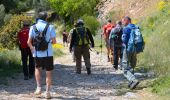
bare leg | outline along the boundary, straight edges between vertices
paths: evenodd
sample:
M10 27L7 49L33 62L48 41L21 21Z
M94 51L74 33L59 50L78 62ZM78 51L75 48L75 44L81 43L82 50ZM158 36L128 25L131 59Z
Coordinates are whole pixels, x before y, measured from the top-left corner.
M37 87L41 87L41 69L39 68L35 68L35 75L37 86Z
M51 87L52 81L52 71L46 71L46 91L49 92Z

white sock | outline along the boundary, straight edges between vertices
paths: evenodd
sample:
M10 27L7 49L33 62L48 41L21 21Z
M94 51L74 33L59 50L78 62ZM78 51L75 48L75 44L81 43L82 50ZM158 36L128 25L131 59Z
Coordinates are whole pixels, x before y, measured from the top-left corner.
M46 91L47 93L50 92L50 87L46 87Z
M41 90L41 87L39 86L37 86L37 90Z

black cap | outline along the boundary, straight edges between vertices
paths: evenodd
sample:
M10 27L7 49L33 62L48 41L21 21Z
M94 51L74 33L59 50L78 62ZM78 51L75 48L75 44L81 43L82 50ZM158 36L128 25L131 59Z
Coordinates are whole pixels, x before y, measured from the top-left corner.
M80 19L77 21L77 25L84 25L84 21L81 19Z

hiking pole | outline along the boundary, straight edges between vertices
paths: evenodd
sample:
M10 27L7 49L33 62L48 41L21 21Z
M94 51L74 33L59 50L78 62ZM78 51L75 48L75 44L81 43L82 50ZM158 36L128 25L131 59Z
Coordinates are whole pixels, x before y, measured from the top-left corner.
M99 55L99 52L96 49L93 48L93 50L90 48L90 51L94 52L95 51L97 55ZM93 51L93 50L95 50Z
M101 54L100 61L102 60L102 55L103 43L103 34L101 32L101 45L100 46L101 50Z

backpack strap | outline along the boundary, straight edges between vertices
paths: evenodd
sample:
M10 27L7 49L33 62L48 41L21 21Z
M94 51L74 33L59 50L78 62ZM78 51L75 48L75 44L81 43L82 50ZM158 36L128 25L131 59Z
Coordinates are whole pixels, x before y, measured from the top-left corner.
M33 25L33 28L36 34L39 34L39 32L36 26L37 25Z
M47 32L48 28L50 24L48 22L45 28L42 33L43 33L43 36L45 36Z

